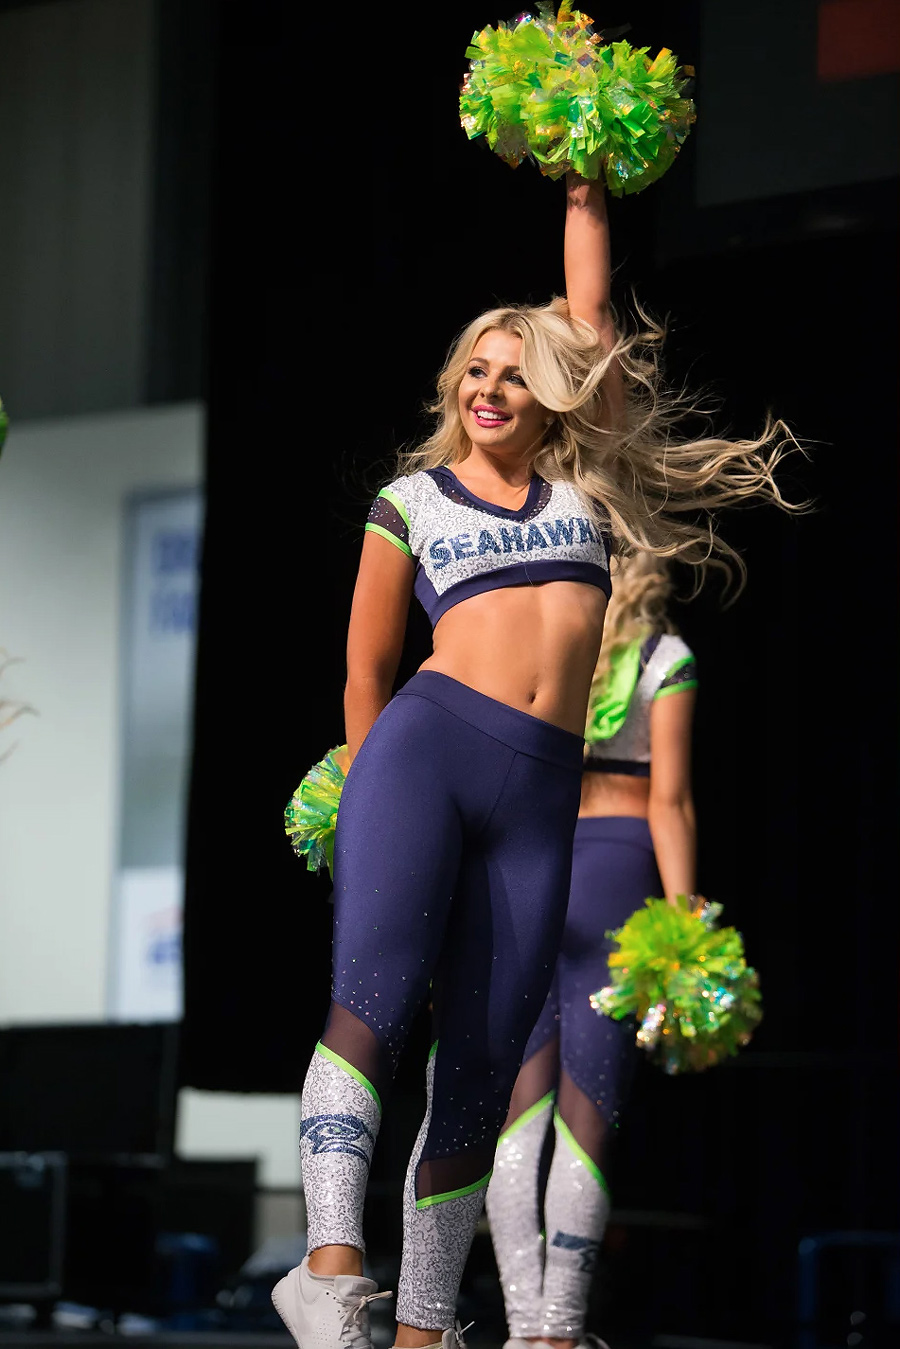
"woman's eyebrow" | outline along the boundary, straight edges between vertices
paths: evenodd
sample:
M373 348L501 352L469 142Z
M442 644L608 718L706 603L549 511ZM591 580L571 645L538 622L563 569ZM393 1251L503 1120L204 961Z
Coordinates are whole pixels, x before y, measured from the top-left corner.
M469 360L468 364L479 363L489 365L492 364L487 358L472 356ZM502 369L512 372L520 372L520 365L507 365Z

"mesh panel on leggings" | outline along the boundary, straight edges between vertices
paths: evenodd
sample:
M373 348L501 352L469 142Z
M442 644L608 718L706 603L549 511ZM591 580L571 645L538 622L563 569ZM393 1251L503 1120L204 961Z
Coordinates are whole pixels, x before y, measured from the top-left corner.
M572 1080L564 1070L560 1073L557 1106L559 1114L578 1144L597 1166L603 1171L609 1142L610 1128L600 1109Z
M487 1176L493 1166L495 1148L492 1144L477 1148L468 1147L457 1156L419 1161L416 1179L416 1198L450 1194L476 1184Z
M522 1065L515 1084L506 1121L504 1125L504 1133L523 1114L549 1093L556 1090L559 1074L559 1039L554 1037Z
M339 1004L332 1002L321 1043L345 1060L360 1072L376 1090L383 1101L384 1095L390 1084L393 1074L389 1057L369 1026Z

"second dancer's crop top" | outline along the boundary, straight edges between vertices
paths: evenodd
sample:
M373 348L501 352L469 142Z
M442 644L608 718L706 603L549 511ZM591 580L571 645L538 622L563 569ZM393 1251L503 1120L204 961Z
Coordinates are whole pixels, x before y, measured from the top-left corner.
M474 595L504 587L541 584L561 580L591 584L610 596L609 545L590 505L573 484L563 481L550 483L536 475L531 480L525 504L514 510L486 502L471 493L449 468L435 468L396 479L380 492L370 511L366 529L384 536L414 560L416 567L414 588L433 625L454 605Z
M586 733L587 749L584 771L614 773L645 777L650 775L651 745L650 715L653 702L659 698L697 687L696 661L691 650L679 636L672 634L654 634L642 642L638 641L620 652L601 698L590 706Z

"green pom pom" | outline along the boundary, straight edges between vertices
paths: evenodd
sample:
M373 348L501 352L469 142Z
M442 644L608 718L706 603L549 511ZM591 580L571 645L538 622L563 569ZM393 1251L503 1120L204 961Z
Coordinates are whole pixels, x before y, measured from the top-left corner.
M692 912L688 899L679 895L675 906L662 899L650 899L619 930L606 934L619 944L609 957L611 984L590 997L592 1007L618 1021L631 1014L638 1019L637 1041L666 1072L701 1071L736 1053L750 1038L762 1015L757 972L746 965L741 934L732 927L716 927L721 905L706 903L700 911Z
M308 871L318 871L325 865L333 875L334 835L339 804L346 774L335 756L346 750L347 746L343 745L329 751L324 758L310 769L291 798L285 810L285 830L297 855L306 859Z
M665 48L651 61L648 48L634 48L624 40L604 46L589 17L564 3L557 12L542 4L536 16L526 14L476 33L466 53L470 63L460 94L460 120L470 139L483 136L490 148L514 168L530 157L545 175L556 179L571 169L588 179L603 178L614 195L641 191L670 168L696 116L693 101L684 95L687 79L672 53Z

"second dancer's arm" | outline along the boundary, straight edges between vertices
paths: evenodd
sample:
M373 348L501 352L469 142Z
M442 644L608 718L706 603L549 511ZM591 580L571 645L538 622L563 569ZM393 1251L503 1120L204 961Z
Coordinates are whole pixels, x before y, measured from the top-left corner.
M648 820L665 897L672 903L676 895L693 895L696 890L696 823L691 781L691 736L696 693L692 688L669 696L654 699L651 711L651 769Z

